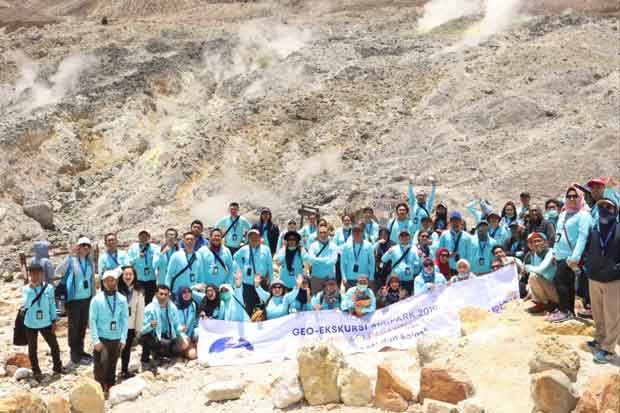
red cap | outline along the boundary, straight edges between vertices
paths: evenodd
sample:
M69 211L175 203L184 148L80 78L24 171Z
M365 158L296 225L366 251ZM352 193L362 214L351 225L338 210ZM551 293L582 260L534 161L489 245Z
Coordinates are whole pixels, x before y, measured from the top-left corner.
M594 178L589 181L588 180L587 186L591 188L595 185L601 185L605 186L608 180L602 177L601 177L599 178Z

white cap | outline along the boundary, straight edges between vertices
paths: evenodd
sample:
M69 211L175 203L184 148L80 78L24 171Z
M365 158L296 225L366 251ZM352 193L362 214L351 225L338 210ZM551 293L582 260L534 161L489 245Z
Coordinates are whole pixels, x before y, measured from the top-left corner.
M108 270L103 273L102 280L106 280L105 279L110 277L116 279L118 279L120 275L120 267L117 268L112 270Z
M77 244L80 245L86 244L90 246L92 246L92 244L89 238L85 237L81 237L80 239L79 237Z

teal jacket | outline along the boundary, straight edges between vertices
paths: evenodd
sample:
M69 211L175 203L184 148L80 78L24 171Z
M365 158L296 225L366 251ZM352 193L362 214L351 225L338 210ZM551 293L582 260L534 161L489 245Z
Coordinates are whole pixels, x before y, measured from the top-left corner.
M331 304L324 300L323 299L324 292L320 291L312 297L311 302L311 306L313 307L320 304L322 310L337 309L341 309L342 297L339 292L335 298L333 304Z
M177 307L177 318L179 321L179 331L182 331L183 326L187 326L187 330L184 334L193 339L196 338L195 330L198 324L198 320L197 311L198 306L193 299L191 303L186 309L181 309Z
M177 308L171 300L168 301L166 308L162 309L156 297L155 299L145 307L142 334L154 332L156 336L160 339L164 336L168 336L170 339L174 339L179 336L183 337L187 336L180 329L181 325L179 320ZM156 319L157 323L155 328L151 328L151 321Z
M247 219L241 216L238 216L238 220L235 222L236 218L234 219L230 216L226 216L217 221L214 227L221 229L223 233L228 230L224 239L224 244L228 247L239 248L241 244L246 243L246 234L251 229L251 225ZM232 225L234 221L236 224Z
M556 234L556 241L554 245L554 255L557 260L563 260L570 259L579 262L584 250L592 223L592 219L589 213L584 211L580 211L574 214L569 215L564 210L560 215L557 223Z
M351 241L346 243L342 248L340 266L341 272L346 280L357 280L358 274L364 274L368 275L370 280L374 280L375 272L375 256L373 246L370 242L363 240L361 244L355 243L351 238Z
M245 305L243 295L243 288L234 288L233 296L227 301L221 300L220 303L217 314L217 319L228 321L236 321L241 322L246 321L250 321L250 318L241 304Z
M146 247L142 247L138 242L131 245L128 251L129 263L133 266L137 273L137 279L140 281L156 281L156 275L155 271L159 258L159 247L153 244L147 244Z
M180 250L178 244L176 248L170 248L165 252L161 253L163 246L159 247L159 252L158 259L156 264L157 268L157 279L158 283L165 283L167 272L168 266L171 258L174 253Z
M234 264L232 255L229 249L222 245L219 250L215 252L209 248L211 246L204 246L199 249L197 253L201 258L203 272L201 275L201 280L206 284L215 284L218 288L223 284L232 284L234 279ZM215 254L218 254L219 260L216 258Z
M121 343L126 343L128 328L128 304L125 296L117 292L111 296L107 296L102 290L90 301L89 316L89 325L91 337L93 345L99 344L101 338L109 340L120 340Z
M498 227L494 229L489 226L489 231L488 229L489 236L495 240L498 244L502 245L511 237L511 233L510 230L503 226L498 224Z
M24 325L31 329L39 329L49 327L57 318L54 291L53 286L45 283L45 291L35 305L31 305L37 295L41 292L44 285L41 284L34 288L29 285L23 287L22 292L22 304L27 311L24 320Z
M423 269L419 275L417 275L414 281L414 295L417 296L426 292L429 291L429 284L442 285L446 285L447 281L444 276L444 275L437 271L432 274L426 274Z
M365 223L364 230L364 239L373 244L377 241L379 234L379 225L376 221L372 221L369 223Z
M266 308L266 315L268 320L282 317L289 314L291 308L296 300L297 294L299 293L299 289L295 288L285 295L277 297L273 296L268 292L259 286L260 287L256 287L256 291L262 302L267 303Z
M201 255L194 252L186 254L185 250L179 250L172 255L168 267L165 283L167 285L171 288L171 293L176 296L181 286L186 285L190 287L190 288L199 283L204 281L204 275ZM193 255L195 258L190 267L186 268ZM182 269L183 271L175 280L174 278ZM172 285L173 281L174 280L174 285Z
M292 263L292 272L289 271L286 264L286 254L284 250L280 248L277 252L274 258L280 265L280 279L285 286L290 289L294 288L296 284L296 277L304 274L304 263L309 262L309 256L305 249L296 251Z
M126 266L130 265L128 254L124 251L118 249L115 254L112 254L106 251L105 251L99 256L98 263L98 269L100 277L106 271L115 269L119 267Z
M420 257L418 256L416 247L410 244L405 246L399 244L392 247L385 253L381 259L382 263L386 263L390 260L393 266L399 259L400 261L396 266L392 268L392 272L397 274L401 282L402 281L412 281L417 274L422 270L422 263ZM406 253L407 254L404 259L400 260L401 256Z
M299 232L302 237L302 242L306 249L307 248L311 245L313 241L309 238L312 236L316 237L316 235L318 228L317 226L305 225Z
M244 246L236 252L233 258L236 270L241 271L242 275L243 284L254 285L254 278L256 274L260 274L264 277L271 281L273 278L273 265L271 251L267 246L261 244L256 248L251 248L249 244Z
M553 258L553 253L552 249L547 249L544 253L542 257L532 251L527 254L525 258L525 270L529 273L534 273L539 275L550 281L554 279L556 271L556 264Z
M494 257L492 253L492 248L497 245L497 241L487 236L487 240L483 241L480 240L478 234L472 236L470 253L469 257L464 257L470 262L470 270L477 275L485 274L491 272L491 264Z
M341 310L345 312L352 312L355 308L355 304L354 295L358 297L366 297L370 299L370 307L365 307L362 311L363 314L371 314L375 312L376 308L376 299L373 291L369 288L363 292L359 291L357 286L348 289L344 296L342 300L341 306Z
M460 257L461 258L468 259L471 257L472 241L471 235L464 231L460 231L460 236L451 230L446 230L440 235L438 248L446 248L449 252L453 252L456 246L456 242L458 239L458 246L457 251ZM456 261L454 257L450 257L449 262L450 268L456 270Z
M409 231L410 235L413 235L416 231L413 230L413 226L411 220L407 219L400 221L396 218L394 218L389 222L387 227L390 232L390 240L398 244L399 242L399 234L402 229L405 229Z
M344 227L341 227L336 230L335 234L334 239L335 244L339 247L339 252L342 251L342 247L351 239L352 232L352 228L345 229Z
M318 240L312 243L308 251L308 257L312 267L311 276L322 279L335 275L335 266L338 256L338 248L334 242L328 241L327 246L323 248L324 244Z
M63 274L59 283L65 285L67 289L67 293L66 302L78 300L88 299L94 296L96 291L94 272L94 267L92 262L89 258L83 259L80 257L68 256L61 264L56 271Z
M411 222L411 232L413 233L419 230L421 226L421 220L424 216L431 218L432 210L436 194L436 184L432 185L431 193L424 204L419 204L415 197L415 190L413 184L409 182L408 190L410 214L409 215Z

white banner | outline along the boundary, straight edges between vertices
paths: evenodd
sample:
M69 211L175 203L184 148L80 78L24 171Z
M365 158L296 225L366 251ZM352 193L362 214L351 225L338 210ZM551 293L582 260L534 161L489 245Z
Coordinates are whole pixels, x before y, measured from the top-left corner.
M426 334L457 337L461 335L458 312L464 307L481 307L499 313L505 303L519 297L518 280L516 267L512 265L485 276L439 288L429 293L407 299L379 310L367 317L359 318L334 310L300 312L276 319L258 323L211 320L201 320L199 329L198 358L212 366L233 365L264 362L284 358L295 358L298 346L315 341L329 340L345 354L377 351L385 347L404 349L414 347L418 337Z

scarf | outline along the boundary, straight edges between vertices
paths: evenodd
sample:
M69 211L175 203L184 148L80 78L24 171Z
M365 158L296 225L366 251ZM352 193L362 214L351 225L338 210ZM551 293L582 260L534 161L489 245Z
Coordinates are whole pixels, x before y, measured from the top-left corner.
M179 289L176 295L176 300L177 308L182 310L188 308L191 304L193 300L190 298L189 300L185 301L183 299L183 291L189 289L189 287L185 285L182 285ZM191 294L191 290L190 288L190 292Z
M295 255L299 252L298 248L292 250L287 247L285 253L285 259L287 271L289 272L289 275L293 275L294 271L293 265L294 263Z
M212 284L207 285L207 289L210 288L214 289L215 293L215 297L213 300L209 300L206 294L200 304L199 312L204 311L207 317L212 318L214 312L220 305L220 301L219 292L216 286Z
M422 271L420 274L425 284L428 283L434 283L435 281L435 274L433 273L428 273L423 270Z
M446 263L442 263L440 259L440 255L443 253L449 253L448 249L442 247L437 251L435 260L435 264L436 266L444 277L448 280L450 279L450 270L449 259Z
M338 290L336 290L332 293L330 293L325 289L324 289L322 297L322 301L326 303L327 304L329 309L333 309L334 308L338 305L338 301L340 297Z
M583 192L579 190L576 186L573 185L567 189L566 194L571 190L573 190L577 193L578 197L576 204L574 208L568 206L566 200L565 203L564 210L569 214L574 214L580 211L589 211L589 207L586 205L584 197Z

